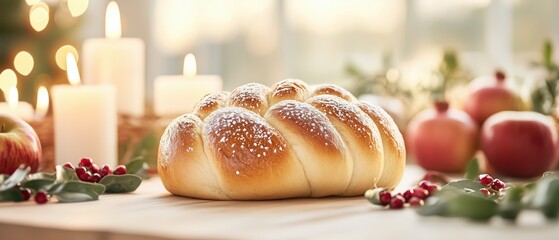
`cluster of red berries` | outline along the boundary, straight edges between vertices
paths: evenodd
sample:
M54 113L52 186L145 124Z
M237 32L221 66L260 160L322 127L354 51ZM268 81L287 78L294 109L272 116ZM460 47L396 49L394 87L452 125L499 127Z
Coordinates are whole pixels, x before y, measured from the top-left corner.
M81 181L88 182L96 183L106 176L111 174L118 175L123 175L127 173L126 166L122 165L118 165L115 169L111 170L110 166L105 164L100 168L89 158L82 158L78 164L78 167L74 167L71 163L67 162L63 166L70 169L75 170L76 174Z
M502 181L487 174L480 174L477 179L477 181L481 183L484 187L480 189L480 192L487 197L488 197L494 194L499 194L506 189L506 184Z
M50 198L50 196L47 192L43 191L39 191L34 194L33 193L31 189L27 188L21 188L20 184L18 184L13 188L19 189L23 197L23 201L27 201L33 196L35 202L39 204L43 204L48 202Z
M388 206L392 209L399 209L403 208L406 204L411 207L422 206L427 198L433 195L436 191L440 189L439 185L429 182L431 181L422 180L418 185L407 190L402 193L398 193L393 195L390 191L386 190L382 190L374 194L378 194L378 196L371 196L374 198L379 200L375 201L372 203L384 206Z

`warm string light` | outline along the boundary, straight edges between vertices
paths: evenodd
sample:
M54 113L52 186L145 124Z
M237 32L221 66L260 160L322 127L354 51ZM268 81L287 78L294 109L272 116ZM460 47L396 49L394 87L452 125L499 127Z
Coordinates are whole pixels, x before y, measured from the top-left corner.
M184 59L183 68L183 74L188 77L192 77L196 75L197 73L197 68L195 56L192 54L187 54Z

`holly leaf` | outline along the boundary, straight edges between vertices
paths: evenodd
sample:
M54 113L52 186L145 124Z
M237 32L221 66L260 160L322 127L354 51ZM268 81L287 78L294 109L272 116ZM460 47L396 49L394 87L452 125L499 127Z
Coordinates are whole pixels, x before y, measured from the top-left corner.
M56 173L49 173L43 172L39 172L37 173L29 174L27 177L28 182L30 180L40 179L49 180L55 181L56 179Z
M70 180L69 182L55 184L55 186L49 192L54 196L61 202L80 202L87 201L98 200L99 195L103 194L105 190L105 186L101 184Z
M497 213L497 204L495 201L482 197L471 194L459 194L454 198L448 201L447 206L447 211L445 215L455 217L462 217L478 221L487 221Z
M9 178L9 175L4 174L0 174L0 185L4 183L5 180Z
M56 182L58 183L62 183L68 181L79 181L79 179L75 171L75 170L67 168L63 166L58 165L54 168L56 168Z
M441 191L453 191L470 194L475 192L479 192L479 189L483 188L484 186L480 183L476 181L470 180L461 180L457 181L451 182L441 188Z
M142 157L146 163L150 164L154 166L156 164L157 148L159 143L159 139L156 134L152 132L143 137L135 147L132 155L132 159L134 159L138 157Z
M149 167L148 165L142 156L140 156L130 160L126 165L127 173L137 175L141 177L145 176L146 172Z
M467 165L466 168L465 179L474 180L479 176L480 172L479 168L479 164L477 158L473 158Z
M110 175L106 176L99 181L99 184L105 185L107 193L123 193L132 192L136 190L140 185L142 180L139 176L131 174L127 174L123 175Z
M21 188L26 188L34 190L35 192L40 191L47 190L54 184L55 180L53 179L31 179L33 180L29 180L21 184Z
M23 167L23 165L19 167L19 168L15 170L13 174L0 185L0 191L2 191L13 188L15 186L22 181L23 181L30 171L30 167Z
M498 211L500 216L505 219L510 220L515 220L520 212L523 208L522 203L523 187L519 186L509 186L506 190L503 199L499 205Z
M24 200L20 190L15 188L12 188L1 191L0 192L0 202L5 201L19 202Z

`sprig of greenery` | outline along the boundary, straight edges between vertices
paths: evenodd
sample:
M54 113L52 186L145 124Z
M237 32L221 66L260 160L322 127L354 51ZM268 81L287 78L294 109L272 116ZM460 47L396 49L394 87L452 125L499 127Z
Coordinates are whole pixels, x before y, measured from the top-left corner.
M129 174L121 175L110 175L106 176L98 183L92 183L80 181L74 170L60 166L56 166L56 174L44 173L37 173L29 174L30 169L23 167L18 168L12 175L8 177L4 175L0 176L0 201L12 201L16 202L23 201L23 196L18 188L14 187L19 183L21 188L27 188L35 192L41 191L45 191L50 195L55 197L61 202L78 202L98 200L100 195L106 193L122 193L133 192L138 188L142 181L140 175L144 175L147 166L144 160L138 158L128 162L127 167Z
M483 186L478 182L470 179L455 181L443 186L441 190L427 200L425 205L417 210L417 213L424 216L460 217L478 221L487 221L495 216L499 216L507 220L514 221L520 212L528 209L541 211L548 219L556 219L559 214L559 176L552 172L548 172L538 181L526 184L510 184L502 194L487 197L479 191Z
M557 63L553 61L553 44L549 40L544 43L542 50L542 57L541 62L534 63L535 66L543 68L545 70L546 74L544 81L535 86L531 94L532 106L532 110L544 114L548 115L557 114L553 111L557 108L557 101L559 81L559 67Z

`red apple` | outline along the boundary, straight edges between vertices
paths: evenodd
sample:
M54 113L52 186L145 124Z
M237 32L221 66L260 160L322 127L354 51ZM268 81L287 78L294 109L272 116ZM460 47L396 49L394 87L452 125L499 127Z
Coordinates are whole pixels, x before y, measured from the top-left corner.
M11 174L22 164L31 167L31 172L36 172L39 167L42 155L42 150L39 138L33 128L26 122L14 116L6 114L0 113L0 174Z
M465 167L477 150L478 134L478 128L476 124L465 112L454 109L448 109L448 103L444 102L436 103L436 109L428 109L420 113L410 121L406 135L406 139L411 153L419 165L427 170L432 170L446 172L459 172L464 171Z
M505 81L506 77L504 73L498 70L493 77L480 77L472 81L470 85L470 91L464 105L464 111L467 112L477 123L480 127L488 117L498 112L505 111L516 111L521 109L521 101L518 95L510 89L506 87Z
M535 112L517 112L507 111L498 113L490 117L485 123L482 129L481 140L481 146L488 162L495 171L508 176L525 178L539 176L546 171L553 169L557 163L557 133L555 124L551 118Z

